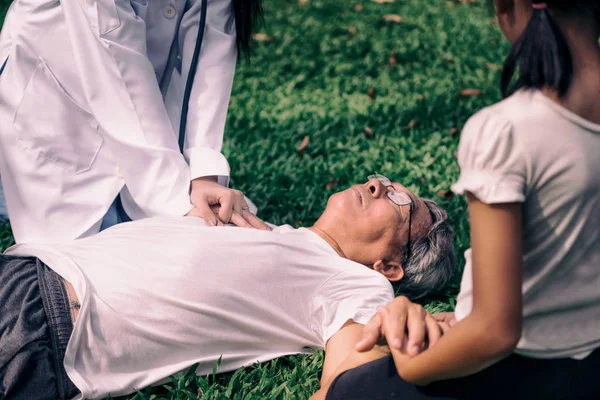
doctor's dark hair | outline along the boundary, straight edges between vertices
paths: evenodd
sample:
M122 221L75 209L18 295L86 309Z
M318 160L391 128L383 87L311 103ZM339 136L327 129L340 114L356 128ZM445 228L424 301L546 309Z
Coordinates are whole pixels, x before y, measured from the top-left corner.
M521 89L538 89L549 88L555 90L560 98L567 94L572 81L573 73L573 59L568 45L562 31L554 19L553 12L593 12L598 16L598 0L532 0L532 6L533 14L527 26L522 34L513 45L512 50L505 61L501 81L501 90L504 97L508 96L515 91ZM516 73L517 77L516 82L511 86ZM493 5L493 0L489 3Z
M411 241L409 258L404 266L404 276L400 281L392 283L397 295L403 295L413 300L443 291L457 271L457 259L454 247L454 233L449 221L448 213L438 204L432 200L422 199L429 210L432 220L432 224L425 235L415 238Z
M249 58L249 54L250 42L252 35L256 30L257 26L263 22L263 11L262 0L232 0L233 6L234 16L236 31L236 37L238 52L243 53L246 58Z

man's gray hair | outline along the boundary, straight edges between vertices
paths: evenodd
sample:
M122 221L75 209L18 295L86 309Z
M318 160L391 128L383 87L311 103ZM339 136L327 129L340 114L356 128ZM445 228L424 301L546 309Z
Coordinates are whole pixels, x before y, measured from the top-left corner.
M405 276L399 281L393 283L397 294L401 294L412 300L418 299L428 295L441 292L451 280L457 269L457 259L454 248L454 232L449 222L448 213L438 204L432 200L422 199L429 210L433 222L426 235L422 235L411 242L409 259L403 267Z

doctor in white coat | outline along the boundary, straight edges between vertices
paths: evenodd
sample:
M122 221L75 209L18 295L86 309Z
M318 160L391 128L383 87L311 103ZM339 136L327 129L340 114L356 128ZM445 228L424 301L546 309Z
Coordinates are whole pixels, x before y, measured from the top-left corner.
M203 217L210 224L232 222L242 226L266 227L251 211L242 193L228 188L229 164L220 151L238 50L246 50L257 17L261 15L260 0L207 0L205 12L201 0L15 0L8 11L0 38L0 171L13 233L17 242L54 242L87 236L120 221L158 215L191 215ZM183 119L186 124L183 154L177 144L186 85L192 89L187 98L189 108ZM187 83L200 25L204 25L203 38L192 85ZM218 215L212 213L210 205L221 205Z

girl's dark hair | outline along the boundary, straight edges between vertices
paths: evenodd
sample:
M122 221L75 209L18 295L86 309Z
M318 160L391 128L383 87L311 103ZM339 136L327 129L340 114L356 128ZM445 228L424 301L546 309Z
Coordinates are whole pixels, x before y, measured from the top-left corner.
M263 13L262 0L233 0L233 7L236 31L238 52L243 53L247 60L249 57L250 42L252 35L256 30L257 26L263 22Z
M566 94L571 84L573 73L573 63L572 56L564 36L551 14L552 2L546 0L547 8L533 8L533 15L521 37L514 44L512 50L505 62L501 82L502 95L506 97L515 91L524 88L530 88L541 89L547 87L556 91L561 98ZM518 68L518 76L515 84L511 87L512 80ZM540 1L533 1L533 5L543 3Z

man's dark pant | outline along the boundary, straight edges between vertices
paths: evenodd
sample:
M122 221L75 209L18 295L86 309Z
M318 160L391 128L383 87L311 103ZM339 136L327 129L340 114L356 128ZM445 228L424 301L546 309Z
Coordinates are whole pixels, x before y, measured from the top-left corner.
M551 359L547 360L528 358L514 354L481 372L467 377L438 382L422 387L403 381L398 374L391 356L365 364L341 374L332 382L326 400L381 400L385 399L424 400L430 399L443 400L467 399L476 400L600 400L600 350L597 350L583 360L565 359Z
M66 348L73 329L67 292L62 279L39 260L32 257L17 257L0 254L0 399L14 400L68 399L77 395L78 391L66 374L63 363Z

